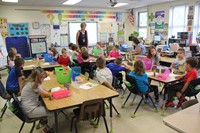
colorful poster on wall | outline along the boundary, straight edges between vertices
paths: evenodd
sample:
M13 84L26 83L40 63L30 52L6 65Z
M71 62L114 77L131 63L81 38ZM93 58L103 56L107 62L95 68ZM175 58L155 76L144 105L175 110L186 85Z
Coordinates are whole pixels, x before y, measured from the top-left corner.
M156 12L155 13L155 29L164 29L164 13L165 15L164 11L158 11Z
M3 37L7 37L8 35L7 21L7 19L5 18L0 18L0 32L2 36Z
M116 15L116 22L122 22L122 13L121 12L117 12Z
M26 36L28 39L29 33L29 27L28 23L18 23L16 24L8 24L9 30L9 36L13 37L20 36Z
M100 33L100 41L103 42L107 42L107 33Z
M118 31L117 33L118 41L119 45L120 44L124 43L124 32L120 31Z
M41 35L45 35L47 40L46 39L48 46L50 46L51 40L51 35L50 24L41 24L40 28L41 30Z
M191 32L192 30L193 21L194 17L194 6L189 6L188 16L187 27L188 25L187 30L187 31Z

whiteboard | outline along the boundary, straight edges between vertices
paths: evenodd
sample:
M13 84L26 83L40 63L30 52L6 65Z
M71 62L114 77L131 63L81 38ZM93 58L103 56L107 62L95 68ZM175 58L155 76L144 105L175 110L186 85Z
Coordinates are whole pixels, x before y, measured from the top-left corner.
M86 28L88 36L88 45L91 46L96 45L98 38L97 40L98 36L98 23L96 22L86 22ZM80 27L81 22L69 22L69 29L68 27L69 31L69 38L70 42L76 44L76 38L77 30L78 32L81 28Z

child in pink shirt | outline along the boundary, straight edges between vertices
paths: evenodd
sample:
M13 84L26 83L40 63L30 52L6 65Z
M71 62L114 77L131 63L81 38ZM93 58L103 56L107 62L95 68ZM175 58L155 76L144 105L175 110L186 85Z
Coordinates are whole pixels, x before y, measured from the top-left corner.
M81 49L81 53L79 53L77 59L78 63L82 63L83 61L82 57L82 53L87 52L87 48L86 47L82 47Z
M113 57L117 58L118 57L122 57L122 56L119 51L119 46L117 45L115 45L111 51L109 53L109 57Z

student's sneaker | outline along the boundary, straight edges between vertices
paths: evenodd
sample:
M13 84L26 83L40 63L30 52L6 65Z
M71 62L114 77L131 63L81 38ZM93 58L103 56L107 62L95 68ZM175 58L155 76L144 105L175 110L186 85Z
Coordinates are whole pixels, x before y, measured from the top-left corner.
M168 102L165 104L165 107L174 107L175 106L174 102L170 101L166 101Z
M156 107L159 107L159 101L155 101L154 103Z
M150 103L150 99L149 98L145 98L144 101L145 105L146 104Z
M186 100L184 96L181 96L177 105L176 108L179 108L182 104L183 102L187 101L187 98Z
M53 129L48 127L46 127L43 129L43 133L54 133Z

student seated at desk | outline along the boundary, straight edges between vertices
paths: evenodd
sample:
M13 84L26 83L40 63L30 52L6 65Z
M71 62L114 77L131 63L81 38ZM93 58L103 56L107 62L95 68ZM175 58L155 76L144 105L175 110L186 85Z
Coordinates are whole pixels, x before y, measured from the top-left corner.
M21 97L21 101L22 107L25 113L28 117L29 118L36 118L48 116L53 116L53 113L49 112L42 103L39 99L40 96L46 98L51 96L50 93L43 89L42 86L41 86L44 81L44 80L47 76L46 72L41 68L37 68L32 71L32 72L29 76L27 80L26 80L22 90Z
M136 38L133 38L133 42L136 46L135 50L131 52L132 54L137 55L145 55L146 53L146 49L144 45Z
M24 59L20 57L17 57L14 62L15 64L11 69L10 74L9 72L8 78L6 84L6 89L9 94L12 95L12 93L15 93L16 95L20 95L22 90L22 86L24 78L22 75L22 69L24 65Z
M56 61L57 62L59 58L59 54L56 48L54 47L49 48L50 52L50 53L54 54L53 55L53 61Z
M122 62L122 58L119 58L119 57L115 59L114 62L112 62L106 65L106 67L110 69L112 73L112 75L116 77L120 82L121 85L123 82L123 77L121 73L118 72L123 71L125 71L125 69L131 69L129 68L131 67L126 64Z
M155 46L151 46L149 49L147 57L152 60L152 65L159 65L160 57L157 53L156 50Z
M8 53L8 64L10 68L14 66L15 65L14 62L15 58L16 60L16 57L21 57L21 55L19 54L17 54L17 52L16 48L12 47L11 47Z
M96 45L97 46L93 49L91 54L95 56L97 56L102 55L100 56L104 55L103 49L101 47L101 42L97 42Z
M176 96L179 98L179 102L177 106L178 109L184 101L184 95L191 92L190 88L188 88L188 86L192 80L196 79L198 77L198 73L195 67L197 66L198 62L198 60L197 59L193 57L188 57L190 58L187 58L185 63L186 73L184 76L176 76L175 78L179 80L183 79L183 82L179 82L178 84L174 84L168 87L167 89L168 95L168 99L166 105L165 103L165 107L174 107L173 97Z
M81 47L80 53L78 53L77 60L79 64L83 62L82 56L82 52L83 53L88 51L86 47Z
M60 64L64 66L68 66L70 61L70 59L68 55L67 56L67 51L64 47L62 50L62 55L59 57L58 62Z
M115 57L113 58L122 57L121 53L120 55L119 46L117 45L115 45L111 51L109 53L109 57Z
M184 66L185 62L185 50L181 48L179 48L177 52L177 56L173 63L171 64L171 68L175 69L174 70L174 73L179 73L180 72L184 73L185 71L185 64Z
M77 66L75 65L78 65L78 63L77 59L79 54L79 50L77 45L75 44L73 44L72 46L72 50L71 63L72 61L73 65Z
M95 78L93 78L101 84L104 85L109 88L113 90L114 90L116 89L112 87L112 83L113 79L112 73L109 68L106 67L106 60L102 57L98 57L96 61L97 70L96 71Z
M143 93L149 91L149 89L150 89L148 86L149 82L148 84L148 76L145 72L145 68L144 63L140 60L136 60L134 64L134 71L131 71L129 74L129 76L131 76L135 79L136 83L139 88L138 88L141 93ZM159 106L159 102L158 87L154 85L151 85L151 89L153 90L150 90L150 91L154 91L155 99L155 105L158 106ZM145 102L149 102L149 98L145 95Z
M90 75L92 70L93 65L90 61L89 63L89 55L87 51L82 53L82 58L83 62L79 64L81 68L81 73L84 74L86 73L84 72L88 72ZM91 78L91 75L90 76Z

